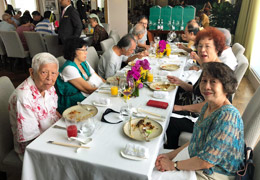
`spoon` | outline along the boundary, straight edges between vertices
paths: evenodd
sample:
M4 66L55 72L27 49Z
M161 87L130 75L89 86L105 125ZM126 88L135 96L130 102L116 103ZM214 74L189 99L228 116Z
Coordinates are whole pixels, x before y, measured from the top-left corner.
M77 105L81 106L82 108L87 110L88 111L93 111L93 109L89 107L85 107L87 106L81 103L82 102L77 102Z

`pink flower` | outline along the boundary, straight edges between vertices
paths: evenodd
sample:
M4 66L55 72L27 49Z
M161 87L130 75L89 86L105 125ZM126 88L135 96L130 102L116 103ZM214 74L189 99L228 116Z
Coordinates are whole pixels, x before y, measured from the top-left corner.
M139 83L138 85L138 89L144 88L143 87L143 83Z
M159 52L164 52L165 48L166 50L166 46L167 42L164 40L160 40L159 43L159 50L160 48Z

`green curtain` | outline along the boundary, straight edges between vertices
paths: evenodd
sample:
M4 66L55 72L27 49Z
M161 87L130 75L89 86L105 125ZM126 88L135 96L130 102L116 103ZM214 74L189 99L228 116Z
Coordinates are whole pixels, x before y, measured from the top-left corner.
M235 34L235 39L234 41L239 43L245 47L245 55L248 59L250 63L250 59L253 47L254 40L256 32L256 30L257 18L260 11L260 1L258 0L242 0L242 4L241 7L238 21Z

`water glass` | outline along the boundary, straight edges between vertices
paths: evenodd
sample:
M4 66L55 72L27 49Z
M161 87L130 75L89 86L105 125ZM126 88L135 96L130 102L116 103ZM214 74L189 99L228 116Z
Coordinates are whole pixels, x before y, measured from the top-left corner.
M82 122L81 126L80 131L83 136L87 137L91 136L94 132L95 128L95 124L93 120L93 118L90 118L86 119L86 120Z
M122 121L126 121L130 120L131 114L132 116L131 108L128 107L128 105L124 106L123 105L120 109L120 113L119 117Z

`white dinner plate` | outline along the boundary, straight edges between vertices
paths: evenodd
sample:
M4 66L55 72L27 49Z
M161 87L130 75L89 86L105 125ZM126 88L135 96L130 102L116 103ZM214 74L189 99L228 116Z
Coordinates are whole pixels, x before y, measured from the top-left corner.
M150 84L149 86L152 90L159 91L171 91L175 89L176 87L176 85L165 82L161 82L163 81L159 82L155 82Z
M174 64L162 64L160 67L161 69L169 71L175 71L179 69L180 67L180 65Z

